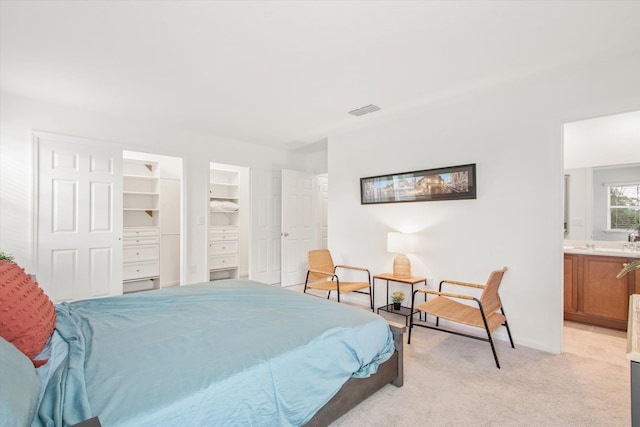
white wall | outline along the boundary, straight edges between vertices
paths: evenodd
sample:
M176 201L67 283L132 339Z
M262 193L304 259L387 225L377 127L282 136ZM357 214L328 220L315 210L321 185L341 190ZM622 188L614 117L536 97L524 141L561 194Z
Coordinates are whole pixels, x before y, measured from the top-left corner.
M262 146L176 128L166 123L139 122L117 117L45 103L2 92L0 99L0 249L15 256L17 261L30 272L35 272L31 256L33 238L31 224L33 188L33 158L31 131L36 130L113 142L124 149L182 157L184 161L184 173L183 190L187 223L185 241L184 258L188 266L186 284L205 280L207 275L207 236L204 222L199 225L198 217L206 218L208 207L208 191L209 161L275 170L305 163L304 156Z
M492 270L508 266L501 293L516 343L556 353L562 350L562 284L563 198L562 124L566 122L618 112L637 110L640 106L640 55L576 64L572 67L433 103L397 118L382 117L368 128L329 135L328 161L330 181L329 246L337 263L367 266L376 274L391 270L393 255L385 252L386 232L393 230L417 232L422 246L410 257L414 275L435 277L436 282L445 278L484 283ZM359 177L456 165L477 163L478 198L473 200L360 205ZM376 305L381 305L384 292L378 291Z
M569 176L568 195L568 232L564 238L568 240L592 240L592 226L593 188L593 168L566 169L564 174Z

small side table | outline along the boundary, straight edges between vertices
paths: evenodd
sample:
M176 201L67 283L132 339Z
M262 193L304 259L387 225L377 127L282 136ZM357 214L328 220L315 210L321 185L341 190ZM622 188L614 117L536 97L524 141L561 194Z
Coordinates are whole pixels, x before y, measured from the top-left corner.
M426 278L412 276L407 278L402 278L394 276L392 273L385 273L381 274L373 275L373 288L375 288L376 279L382 280L386 281L386 300L387 304L377 308L378 314L380 310L399 315L405 316L405 324L408 326L409 317L413 314L410 307L401 306L400 310L395 310L393 307L393 303L389 303L389 281L411 285L411 291L410 298L413 298L414 285L424 283L426 288L427 282Z

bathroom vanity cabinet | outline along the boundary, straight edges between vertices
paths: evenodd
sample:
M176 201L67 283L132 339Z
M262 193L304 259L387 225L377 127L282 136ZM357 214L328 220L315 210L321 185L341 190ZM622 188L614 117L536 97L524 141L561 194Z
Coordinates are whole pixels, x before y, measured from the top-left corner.
M627 329L629 302L629 295L640 292L640 269L628 274L617 280L616 276L624 264L638 258L632 257L564 253L564 318L568 320L623 330Z

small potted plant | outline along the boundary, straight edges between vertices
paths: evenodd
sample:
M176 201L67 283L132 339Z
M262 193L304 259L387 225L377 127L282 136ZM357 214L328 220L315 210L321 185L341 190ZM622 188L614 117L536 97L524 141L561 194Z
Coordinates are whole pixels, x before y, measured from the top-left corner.
M393 300L393 304L394 310L400 310L401 306L402 301L403 302L405 295L404 293L400 291L395 291L397 292L393 292L392 296Z

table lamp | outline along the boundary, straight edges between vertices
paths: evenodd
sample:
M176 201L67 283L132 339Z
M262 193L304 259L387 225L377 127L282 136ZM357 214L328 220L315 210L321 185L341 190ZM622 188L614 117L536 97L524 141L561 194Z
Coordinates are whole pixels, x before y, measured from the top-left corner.
M387 250L388 252L397 254L394 260L393 267L393 275L400 278L406 278L411 277L411 268L410 261L406 254L413 252L413 244L412 235L399 232L389 232L387 238Z

